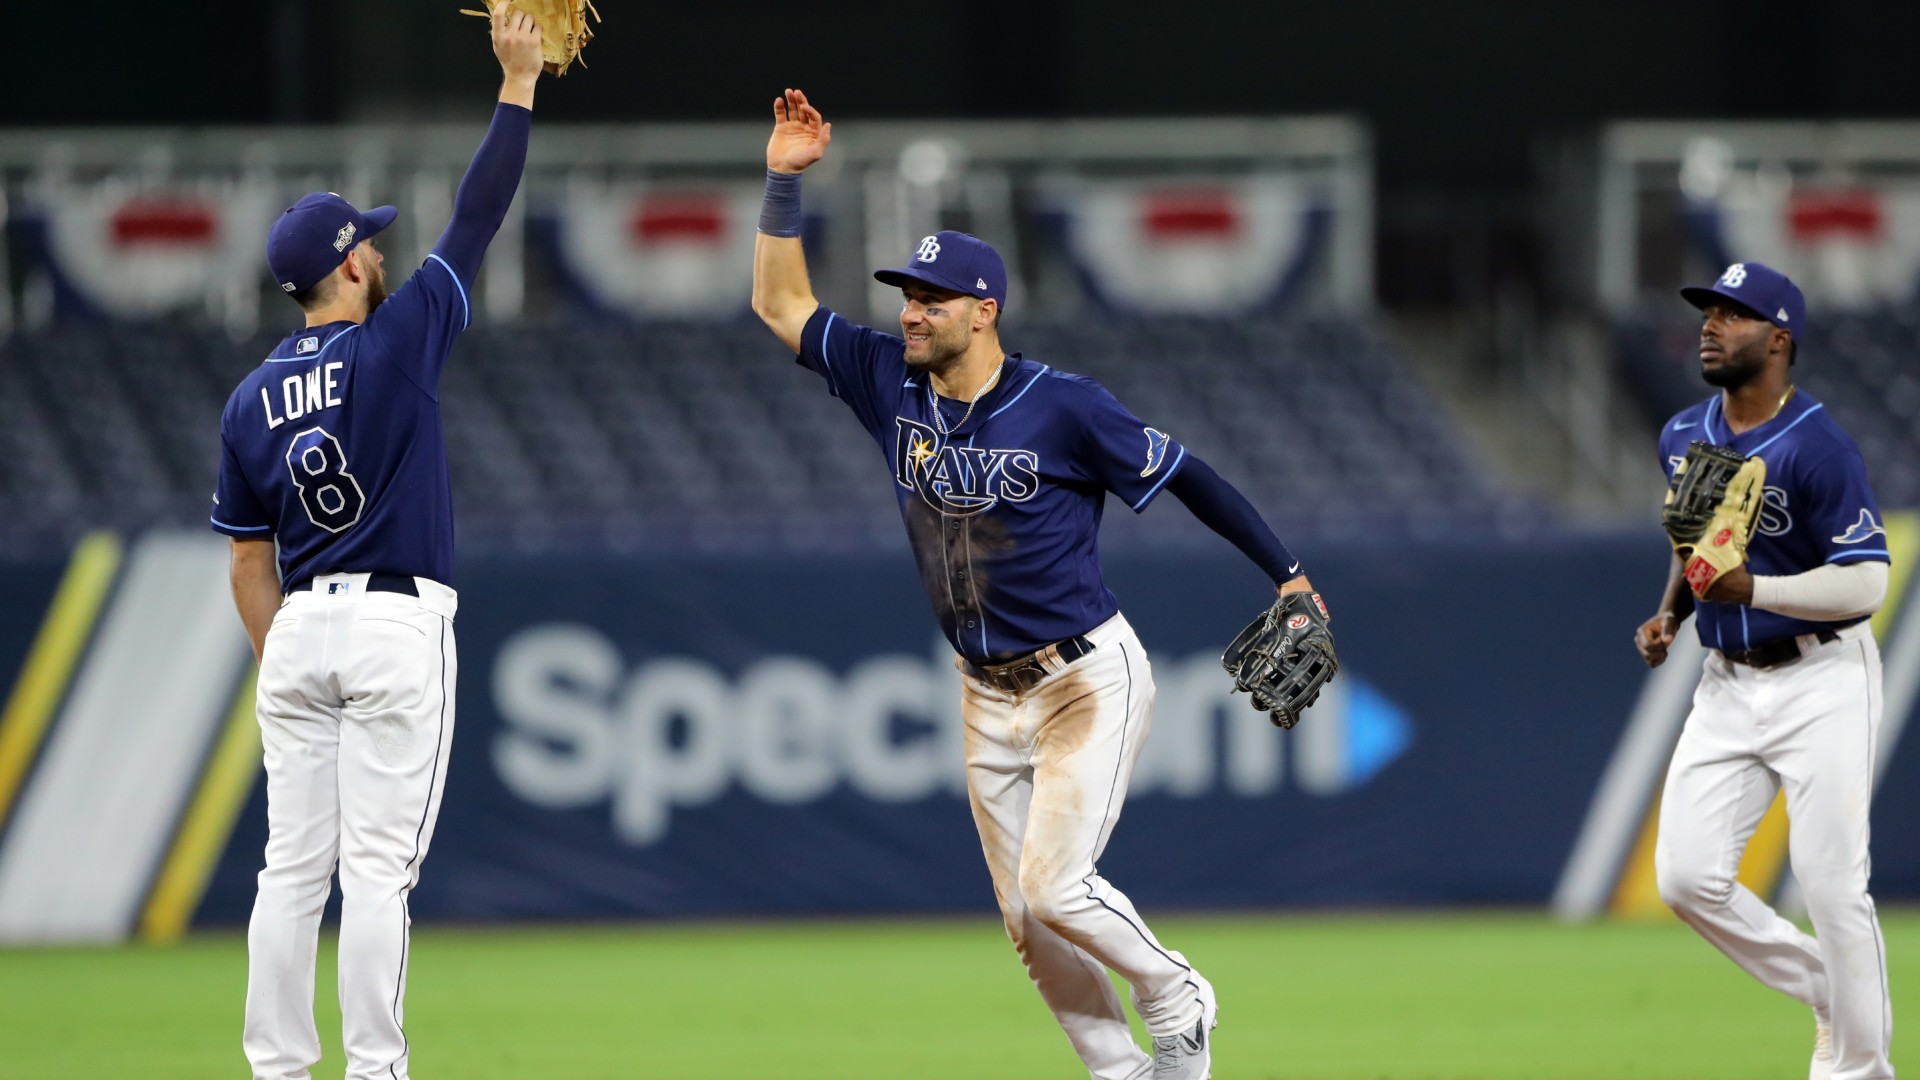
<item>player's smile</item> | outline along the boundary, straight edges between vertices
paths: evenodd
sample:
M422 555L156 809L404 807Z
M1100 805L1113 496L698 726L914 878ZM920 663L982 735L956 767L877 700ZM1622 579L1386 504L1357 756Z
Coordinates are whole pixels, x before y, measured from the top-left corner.
M937 367L965 352L967 345L966 326L956 318L963 313L958 304L966 295L919 288L907 288L903 291L903 305L900 317L906 363L916 367Z

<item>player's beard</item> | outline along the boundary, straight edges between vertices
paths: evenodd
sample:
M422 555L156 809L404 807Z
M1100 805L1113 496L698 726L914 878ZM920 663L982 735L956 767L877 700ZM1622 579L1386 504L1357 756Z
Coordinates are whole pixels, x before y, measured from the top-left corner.
M1723 351L1720 363L1712 367L1702 366L1702 377L1710 386L1732 390L1745 386L1761 374L1766 365L1768 342L1767 337L1763 336L1738 348Z
M369 276L366 299L367 303L367 315L371 314L389 297L385 284L383 267L376 266Z
M969 326L956 320L943 329L933 329L927 341L924 352L917 356L909 348L904 358L909 367L943 376L959 364L970 346L971 335Z

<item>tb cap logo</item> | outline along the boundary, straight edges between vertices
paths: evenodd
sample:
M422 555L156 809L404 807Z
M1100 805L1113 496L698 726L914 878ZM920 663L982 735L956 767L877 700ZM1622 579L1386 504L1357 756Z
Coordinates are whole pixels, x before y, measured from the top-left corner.
M941 246L938 242L937 237L931 235L924 238L916 250L915 259L920 262L931 263L936 261L941 250Z
M1718 284L1730 288L1736 289L1744 285L1747 275L1746 266L1742 263L1735 263L1728 267L1719 280Z

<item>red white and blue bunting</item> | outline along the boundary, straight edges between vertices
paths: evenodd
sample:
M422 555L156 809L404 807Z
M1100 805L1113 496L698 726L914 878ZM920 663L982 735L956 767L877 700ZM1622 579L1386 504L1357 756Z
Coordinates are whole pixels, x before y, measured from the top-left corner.
M1050 198L1064 250L1093 299L1112 308L1147 314L1236 314L1285 300L1297 293L1323 258L1331 212L1322 195L1295 177L1258 176L1242 179L1206 179L1187 182L1124 180L1072 180L1051 185Z

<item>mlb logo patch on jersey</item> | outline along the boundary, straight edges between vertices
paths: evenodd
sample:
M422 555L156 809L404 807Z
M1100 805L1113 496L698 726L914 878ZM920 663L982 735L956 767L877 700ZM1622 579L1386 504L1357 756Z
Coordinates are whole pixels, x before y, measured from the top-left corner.
M300 338L295 347L296 355L303 355L317 352L319 348L319 338L315 336Z

